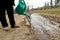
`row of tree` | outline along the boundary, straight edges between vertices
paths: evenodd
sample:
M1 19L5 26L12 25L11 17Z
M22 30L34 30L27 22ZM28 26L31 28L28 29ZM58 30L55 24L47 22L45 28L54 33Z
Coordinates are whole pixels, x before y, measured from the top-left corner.
M32 9L30 10L38 10L47 9L56 8L60 7L60 0L54 0L56 1L50 0L50 2L45 2L45 3L44 7L39 7L34 9L32 5ZM27 12L29 12L29 5L27 8Z
M51 0L50 2L45 2L44 8L46 9L47 8L56 8L60 6L60 0L54 0L56 1Z

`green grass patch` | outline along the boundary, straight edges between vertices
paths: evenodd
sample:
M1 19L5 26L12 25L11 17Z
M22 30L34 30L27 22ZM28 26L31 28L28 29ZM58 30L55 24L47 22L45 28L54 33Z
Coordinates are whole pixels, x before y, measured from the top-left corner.
M45 10L40 11L42 10L38 11L37 12L37 13L44 14L55 14L59 15L60 14L60 10L54 10L56 11L52 10L47 11L49 10L47 10L43 11Z

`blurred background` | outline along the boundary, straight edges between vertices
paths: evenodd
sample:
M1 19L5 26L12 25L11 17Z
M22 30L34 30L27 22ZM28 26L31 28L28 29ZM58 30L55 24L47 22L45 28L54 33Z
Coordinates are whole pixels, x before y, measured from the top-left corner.
M37 13L35 12L42 14L47 14L45 13L50 14L60 14L60 0L24 0L26 4L27 8L27 10L29 10L30 12L34 12ZM14 9L15 9L19 2L19 0L15 0L15 4Z
M24 0L25 1L27 6L29 6L29 9L36 8L41 8L39 9L44 8L55 8L60 6L59 4L60 4L60 2L59 2L60 0ZM15 5L14 9L16 7L19 1L20 0L15 0Z

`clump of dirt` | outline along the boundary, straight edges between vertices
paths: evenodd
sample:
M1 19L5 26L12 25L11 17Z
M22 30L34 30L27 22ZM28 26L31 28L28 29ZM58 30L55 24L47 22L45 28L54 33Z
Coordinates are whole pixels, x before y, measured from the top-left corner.
M58 23L60 23L60 17L55 15L56 16L52 15L42 15L45 17Z

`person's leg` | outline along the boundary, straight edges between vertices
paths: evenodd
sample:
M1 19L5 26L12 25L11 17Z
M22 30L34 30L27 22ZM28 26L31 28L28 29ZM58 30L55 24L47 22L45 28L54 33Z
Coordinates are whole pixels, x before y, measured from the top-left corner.
M6 20L5 9L4 8L0 8L0 20L3 27L8 27L7 21Z
M8 15L10 23L12 28L15 26L15 22L14 18L13 7L14 6L10 5L6 7L6 8Z

